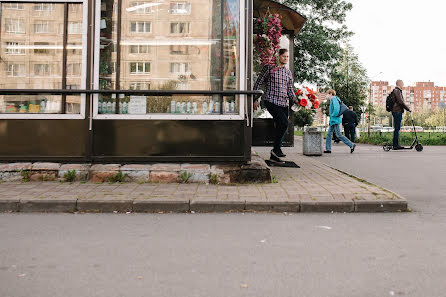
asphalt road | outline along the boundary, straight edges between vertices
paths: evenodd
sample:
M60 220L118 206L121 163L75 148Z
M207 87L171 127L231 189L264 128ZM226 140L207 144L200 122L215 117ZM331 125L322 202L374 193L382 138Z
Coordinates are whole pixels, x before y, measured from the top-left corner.
M333 296L445 296L446 250L445 182L445 159L446 147L428 147L422 152L384 152L378 147L360 145L353 155L347 148L340 144L334 146L332 155L318 157L322 161L400 193L406 197L413 212L381 214L179 214L0 214L0 297L97 296L312 296L318 297ZM287 149L288 154L299 149L299 141L296 147Z

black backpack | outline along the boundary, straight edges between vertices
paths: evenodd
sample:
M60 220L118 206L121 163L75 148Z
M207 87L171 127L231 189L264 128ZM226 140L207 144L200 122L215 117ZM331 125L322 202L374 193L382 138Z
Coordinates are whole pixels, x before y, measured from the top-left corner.
M386 110L387 112L391 112L393 108L394 104L393 91L390 93L389 94L386 99Z

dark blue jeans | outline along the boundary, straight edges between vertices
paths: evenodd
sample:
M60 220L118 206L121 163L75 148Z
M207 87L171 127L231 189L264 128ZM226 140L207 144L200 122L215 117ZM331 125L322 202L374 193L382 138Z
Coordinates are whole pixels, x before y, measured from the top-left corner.
M284 107L276 105L270 102L265 100L264 102L266 107L268 111L272 116L275 124L274 143L274 150L277 150L281 148L284 137L288 128L289 123L288 118L288 107Z
M398 112L392 112L392 115L394 120L394 124L393 141L393 147L399 147L399 132L401 128L402 117L402 113Z

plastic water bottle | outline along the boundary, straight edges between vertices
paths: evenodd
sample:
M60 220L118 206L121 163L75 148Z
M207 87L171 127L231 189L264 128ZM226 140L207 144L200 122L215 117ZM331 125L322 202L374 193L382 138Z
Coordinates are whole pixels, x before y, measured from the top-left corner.
M217 101L215 104L215 113L220 113L220 102Z
M189 100L186 105L186 113L190 114L191 112L191 103Z
M106 107L107 113L111 113L112 111L112 104L110 101L106 103L107 109Z
M108 113L108 107L107 102L103 101L102 104L102 113Z
M40 103L40 112L43 113L45 112L46 104L46 102L43 98Z
M202 106L203 110L202 112L203 114L207 114L208 112L208 105L206 101L204 101Z
M170 111L171 113L175 113L176 103L173 99L170 104Z
M209 108L208 112L211 113L213 113L214 105L214 103L212 99L211 99L209 104Z
M181 112L183 115L186 111L186 103L183 101L181 104Z
M114 100L111 105L112 110L111 111L110 113L115 113L116 109L116 103Z
M195 100L192 104L192 114L196 114L197 112L197 103Z
M123 109L122 107L123 111L123 114L127 114L128 112L128 103L126 102L123 103Z
M177 101L176 106L175 112L177 113L181 113L181 104L182 103L178 102Z
M229 113L230 109L230 108L229 104L230 105L228 101L225 101L224 104L224 113Z
M101 114L102 112L102 103L100 100L98 103L98 114Z
M236 102L232 101L230 103L230 112L233 113L235 112L235 103Z

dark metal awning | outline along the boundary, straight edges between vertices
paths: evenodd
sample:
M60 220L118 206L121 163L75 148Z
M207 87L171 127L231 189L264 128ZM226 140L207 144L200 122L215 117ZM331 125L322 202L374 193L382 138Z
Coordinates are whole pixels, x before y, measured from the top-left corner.
M289 7L277 2L270 0L253 0L253 16L256 18L263 17L268 10L272 13L276 13L281 16L282 24L283 28L290 31L293 31L296 36L303 26L306 20L306 18L294 10Z

